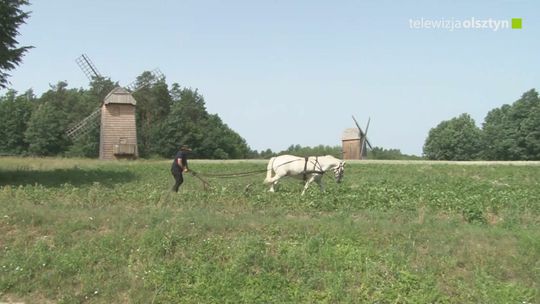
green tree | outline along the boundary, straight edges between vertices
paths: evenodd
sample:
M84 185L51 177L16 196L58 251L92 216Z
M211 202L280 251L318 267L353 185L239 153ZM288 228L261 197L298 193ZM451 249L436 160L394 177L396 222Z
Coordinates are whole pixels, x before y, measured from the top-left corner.
M84 134L81 135L73 140L73 144L69 147L67 152L66 150L66 156L71 157L80 157L97 158L99 155L99 151L100 129L98 125Z
M0 153L7 154L21 154L27 151L28 145L24 140L24 134L28 126L28 124L32 111L32 104L36 101L31 90L22 95L16 96L16 92L10 89L5 96L0 99Z
M193 156L199 158L225 159L228 158L244 158L248 156L249 149L244 139L222 122L218 115L211 115L207 112L203 96L199 94L196 90L185 88L180 88L178 84L173 84L170 95L172 96L173 100L170 113L161 125L159 132L159 140L157 144L160 148L159 155L166 157L173 156L179 145L184 144L190 145L193 149Z
M511 105L503 105L502 107L491 110L487 115L483 124L483 141L485 148L484 154L486 159L493 160L536 160L540 159L540 100L537 92L533 89L523 94L522 97Z
M139 154L144 157L154 154L160 154L161 149L158 145L160 135L161 125L169 113L172 102L172 99L164 79L157 79L151 72L143 72L137 79L137 85L148 84L133 94L137 102L136 115Z
M368 151L368 159L394 160L409 160L422 159L419 156L403 154L399 149L387 149L380 147L373 147L373 149Z
M100 107L104 98L116 84L105 78L97 78L92 81L90 89L69 89L67 82L59 82L38 98L28 101L31 93L16 98L16 92L12 91L0 99L0 153L29 153L35 155L59 155L90 157L97 157L99 152L99 127L90 129L87 133L72 140L67 138L65 132ZM216 159L243 158L256 155L256 151L251 151L243 138L224 123L216 113L212 115L207 112L204 99L196 90L183 88L174 83L170 92L164 80L144 79L153 76L148 73L143 73L138 81L154 83L134 93L137 103L137 124L139 151L142 157L157 155L167 157L174 155L180 143L193 146L195 157Z
M68 123L67 127L73 126L85 118L101 106L104 99L109 92L119 85L106 78L98 77L93 79L88 90L82 90L77 92L76 95L71 98L68 105L72 110L70 110L72 115L67 118ZM72 139L72 144L66 153L67 156L86 157L95 158L99 156L99 151L100 129L99 122L94 127L84 134Z
M527 153L526 160L540 160L540 105L538 105L531 110L527 118L523 120L522 124L522 130L525 134L525 145Z
M315 156L332 155L341 159L342 155L342 147L338 146L318 145L313 147L306 146L304 147L298 144L294 145L290 145L286 150L280 152L279 154L291 154L299 156Z
M67 150L70 143L65 134L70 122L78 120L81 116L81 105L87 106L83 99L84 91L75 89L67 89L67 83L63 82L59 82L41 96L37 103L37 108L32 112L25 135L25 140L29 145L28 152L34 155L55 155L63 153Z
M513 158L517 158L517 156L513 157L512 148L516 144L512 135L513 131L509 128L508 117L508 112L510 109L510 105L505 105L500 108L492 109L487 115L484 121L482 131L482 137L484 145L483 155L486 160L509 160Z
M246 158L250 149L243 138L223 123L221 119L218 115L214 114L215 115L209 115L203 125L206 135L203 140L201 150L199 151L202 156L206 158L219 159L235 159Z
M160 149L159 154L165 157L169 157L175 154L178 148L182 144L187 144L193 147L195 156L200 148L202 139L204 137L200 127L201 123L207 116L206 110L203 102L201 103L197 92L189 89L182 89L177 84L173 84L171 91L171 95L173 99L173 104L167 117L160 126L158 142Z
M264 159L268 159L277 155L277 154L272 151L272 150L268 148L269 149L264 150L259 153L259 157Z
M20 64L23 56L32 46L17 47L18 42L16 38L19 33L18 29L20 25L24 24L26 19L29 17L29 13L22 11L21 6L28 5L28 1L24 0L1 0L0 3L0 88L5 88L8 84L7 78L10 76L7 72L13 69Z
M118 82L114 82L109 78L100 76L98 77L94 77L90 83L90 88L84 93L87 93L89 98L93 100L97 100L100 105L103 102L106 96L115 88L119 86Z
M458 117L450 120L441 122L437 127L431 129L423 147L424 154L428 159L437 160L470 160L479 158L481 149L481 131L476 125L474 121L469 114L464 113Z
M29 153L33 155L47 156L60 154L66 150L68 144L68 140L65 136L65 115L61 112L51 103L43 103L33 112L29 121L28 127L25 133L25 140L29 145Z

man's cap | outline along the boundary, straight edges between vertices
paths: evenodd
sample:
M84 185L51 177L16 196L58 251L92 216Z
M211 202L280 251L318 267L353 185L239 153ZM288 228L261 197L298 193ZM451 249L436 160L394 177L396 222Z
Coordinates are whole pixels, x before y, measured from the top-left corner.
M186 151L192 151L190 147L187 145L181 145L179 149L179 150Z

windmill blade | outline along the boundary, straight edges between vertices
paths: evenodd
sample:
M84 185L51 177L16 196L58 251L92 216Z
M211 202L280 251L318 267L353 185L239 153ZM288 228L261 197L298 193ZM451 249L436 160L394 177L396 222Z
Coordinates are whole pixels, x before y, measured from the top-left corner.
M83 54L75 60L78 65L80 68L90 81L93 81L95 77L96 78L101 78L102 76L101 75L93 63L90 59L86 54Z
M79 122L74 126L66 131L66 135L71 139L75 139L86 133L91 130L95 127L99 125L99 121L98 119L100 116L101 112L101 108L98 108L88 116Z
M366 150L366 144L371 150L372 148L372 146L367 137L367 133L369 128L370 120L370 118L368 118L368 122L367 124L365 134L362 130L358 122L357 121L354 116L352 116L353 120L355 123L359 131L360 139L361 137L360 149L360 153L361 159L364 155Z
M361 128L354 116L352 116L352 118L354 121L359 131L359 133L361 137L365 137L364 133Z
M364 146L365 148L365 142L366 138L365 134L362 130L359 124L355 118L356 117L352 116L353 120L358 128L360 140L360 159L362 159L364 155L365 151Z
M366 146L367 136L367 131L369 127L369 120L368 118L368 123L366 129L366 133L363 134L360 140L361 140L360 147L360 159L363 159L365 155L366 157L367 155L367 150ZM357 124L358 126L358 123Z
M365 131L365 135L367 138L367 135L369 127L370 121L370 116L368 119L367 125Z
M370 149L372 149L372 147L367 137L370 121L370 117L369 116L368 120L365 133L364 136L364 141L366 142Z
M371 149L373 149L372 146L367 138L365 139L367 140L365 140L367 144L367 146Z
M141 81L137 80L134 81L127 86L125 88L132 92L130 93L135 93L143 88L155 83L163 80L165 77L161 71L157 68L149 72L152 77L148 80Z

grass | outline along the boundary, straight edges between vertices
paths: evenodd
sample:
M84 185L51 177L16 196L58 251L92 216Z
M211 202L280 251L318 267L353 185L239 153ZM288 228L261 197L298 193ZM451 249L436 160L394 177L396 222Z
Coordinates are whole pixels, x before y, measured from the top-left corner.
M481 165L463 166L425 164L353 164L347 167L344 182L339 185L326 178L327 192L323 194L314 187L302 198L300 181L285 181L276 193L267 193L260 175L221 180L209 178L213 190L205 192L199 180L187 176L179 194L171 193L172 179L167 161L105 162L85 160L2 158L0 162L0 301L41 303L538 303L540 275L540 171L536 166ZM242 172L266 168L264 162L213 162L193 161L190 167L202 173Z

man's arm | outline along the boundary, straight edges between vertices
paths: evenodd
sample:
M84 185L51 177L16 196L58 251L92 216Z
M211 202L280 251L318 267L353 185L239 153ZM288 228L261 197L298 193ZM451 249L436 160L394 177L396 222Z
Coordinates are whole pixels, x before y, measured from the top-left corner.
M184 155L181 159L181 167L182 167L184 172L188 172L189 170L188 166L187 157Z

